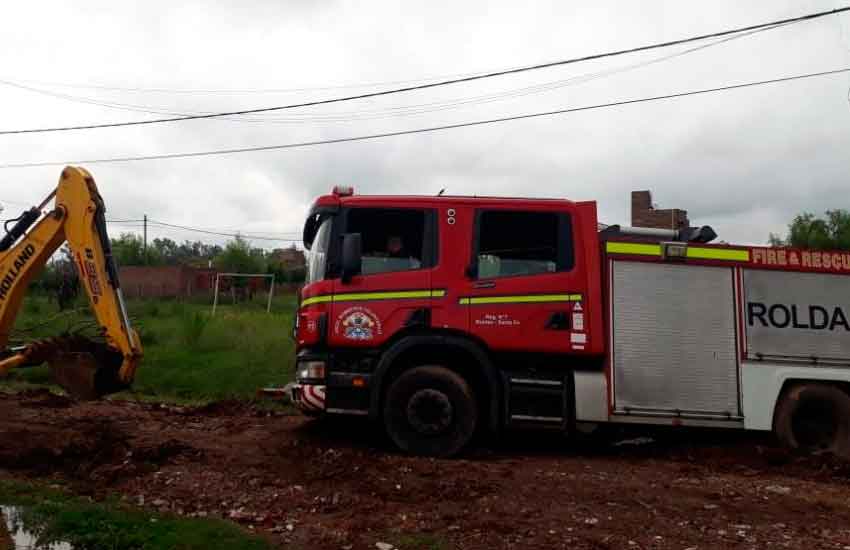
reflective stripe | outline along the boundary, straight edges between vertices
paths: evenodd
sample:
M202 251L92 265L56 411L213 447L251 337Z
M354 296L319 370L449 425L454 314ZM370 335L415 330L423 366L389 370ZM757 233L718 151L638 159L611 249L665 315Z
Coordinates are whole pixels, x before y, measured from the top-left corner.
M305 306L318 303L322 303L331 302L334 296L330 295L319 295L321 296L316 296L304 299L301 303L301 307Z
M713 248L695 247L687 246L687 258L720 260L749 262L750 258L749 250L720 248ZM609 253L620 254L632 254L636 255L659 256L663 255L661 245L657 244L629 243L617 242L606 242L606 251Z
M608 253L627 254L650 255L657 256L661 256L661 246L657 244L622 243L618 242L606 242L606 250Z
M749 250L728 249L716 248L692 248L690 246L687 250L687 258L710 259L748 262L750 258Z
M441 298L445 296L446 290L412 290L410 291L367 292L359 293L347 293L331 295L324 295L316 296L304 299L301 303L301 307L313 304L320 303L352 301L384 300L391 299Z
M538 295L525 295L468 297L460 298L459 303L463 305L494 304L523 303L571 302L581 301L582 297L580 294L542 294Z

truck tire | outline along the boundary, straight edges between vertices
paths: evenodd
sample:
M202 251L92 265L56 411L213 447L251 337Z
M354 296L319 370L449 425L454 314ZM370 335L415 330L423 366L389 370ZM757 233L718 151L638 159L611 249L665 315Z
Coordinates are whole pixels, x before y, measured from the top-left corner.
M798 385L785 392L776 409L774 420L774 432L781 443L788 447L809 452L829 452L845 458L850 458L850 395L833 385L812 383Z
M457 454L471 439L476 430L478 415L478 408L474 394L465 379L449 369L439 366L418 366L403 373L389 386L383 408L383 419L388 434L395 444L404 451L416 455L439 457L447 457Z

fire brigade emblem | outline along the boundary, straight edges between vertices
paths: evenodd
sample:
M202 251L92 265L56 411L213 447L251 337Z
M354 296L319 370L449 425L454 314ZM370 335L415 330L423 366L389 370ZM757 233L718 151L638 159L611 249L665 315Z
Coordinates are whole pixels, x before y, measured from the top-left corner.
M371 340L377 335L381 334L381 325L380 321L372 311L366 308L360 307L353 307L344 311L339 318L337 332L341 332L344 337L348 339L362 341Z

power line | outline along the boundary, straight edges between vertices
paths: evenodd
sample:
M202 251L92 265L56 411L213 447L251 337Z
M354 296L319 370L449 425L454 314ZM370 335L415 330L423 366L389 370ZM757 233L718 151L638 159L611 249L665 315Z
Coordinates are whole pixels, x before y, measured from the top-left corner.
M553 81L515 89L475 96L441 101L376 109L317 115L313 114L294 114L287 117L223 117L216 119L230 122L251 123L279 123L286 124L324 122L347 122L357 120L369 120L399 116L415 115L499 101L552 91L575 84L580 84L665 61L746 37L775 28L766 27L722 38L712 42L662 56L628 65L574 76L563 80ZM104 101L94 98L71 95L33 87L0 79L0 84L67 101L127 111L163 115L186 116L210 114L210 112L178 111L165 107Z
M200 89L188 89L157 87L120 86L104 84L89 84L34 80L24 80L20 82L41 86L51 86L55 87L138 93L179 94L217 94L224 95L247 94L277 94L363 88L372 88L380 86L405 84L469 76L502 69L492 69L485 71L444 74L412 79L400 79L351 84L345 84L284 88Z
M814 13L801 16L680 39L625 49L589 55L570 59L532 65L428 83L342 97L271 107L247 109L227 112L211 113L144 120L45 128L37 128L0 131L0 135L53 132L144 125L191 120L216 118L275 111L364 99L427 89L515 74L610 57L658 49L713 38L717 38L754 30L811 20L850 11L850 6Z
M290 237L302 235L300 231L279 232L269 231L265 231L245 233L239 229L229 228L224 229L220 228L198 227L192 226L191 231L200 230L209 231L215 233L223 233L227 235L235 234L239 234L246 237L259 238L267 238L272 239L273 235ZM140 226L146 221L142 219L132 220L117 220L107 219L106 222L118 225L133 225ZM148 219L148 224L160 223Z
M300 242L302 239L284 238L279 238L265 237L254 235L239 233L230 233L210 231L198 228L163 222L150 219L148 224L184 230L194 232L219 236L234 237L232 238L239 237L254 240L276 241L285 242Z
M7 203L15 205L22 206L26 207L31 206L30 204L18 201L6 199L0 199L0 203Z
M497 118L445 125L332 139L290 143L284 144L202 151L93 159L0 164L0 169L54 166L62 166L72 164L93 164L138 161L185 158L300 148L313 146L361 141L469 127L585 111L616 107L640 103L658 101L779 83L850 72L850 67L839 69L737 84L648 97L623 100L599 104Z

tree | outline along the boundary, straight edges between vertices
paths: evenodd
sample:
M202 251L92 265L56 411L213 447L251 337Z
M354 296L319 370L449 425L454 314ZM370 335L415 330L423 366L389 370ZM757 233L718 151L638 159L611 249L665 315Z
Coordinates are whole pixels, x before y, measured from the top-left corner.
M153 247L149 247L146 255L142 237L132 233L123 233L116 239L111 239L111 243L113 254L119 266L158 265L162 263L162 257L159 251Z
M771 246L786 246L796 248L803 248L819 250L850 250L850 211L844 209L826 210L826 218L820 218L811 213L804 213L797 215L788 227L788 235L784 238L771 233L769 240Z
M152 244L152 252L161 259L162 262L168 265L175 265L180 259L180 249L178 244L174 241L168 238L154 238Z
M79 293L80 283L70 248L66 243L44 268L34 282L34 287L46 293L56 297L60 310L64 310L71 306Z
M219 270L236 273L264 273L266 270L266 264L265 253L262 249L252 248L249 242L240 236L236 236L235 238L227 243L224 249L215 259L215 265Z

